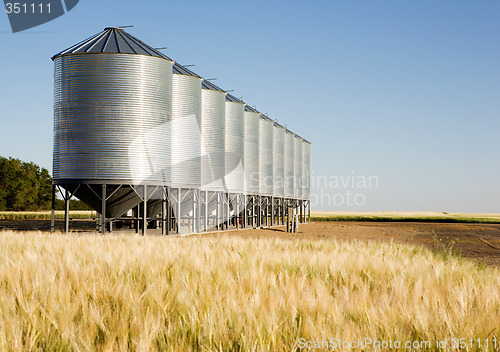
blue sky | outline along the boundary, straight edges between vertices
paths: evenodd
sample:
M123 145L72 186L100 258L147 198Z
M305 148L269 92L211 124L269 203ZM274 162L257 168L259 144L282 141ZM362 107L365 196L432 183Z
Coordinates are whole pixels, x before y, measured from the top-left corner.
M312 177L326 177L332 182L313 189L313 208L317 210L384 211L500 212L500 140L500 2L493 0L439 0L223 1L113 1L82 0L74 9L58 19L29 30L12 34L6 13L0 17L0 38L2 45L0 60L1 127L0 154L35 162L51 170L52 137L53 65L50 56L110 26L134 25L128 32L154 47L169 47L163 52L182 64L195 64L194 71L207 78L217 77L215 83L236 95L312 142ZM356 185L336 186L334 181L346 180L354 177ZM360 181L375 176L377 183L365 188Z

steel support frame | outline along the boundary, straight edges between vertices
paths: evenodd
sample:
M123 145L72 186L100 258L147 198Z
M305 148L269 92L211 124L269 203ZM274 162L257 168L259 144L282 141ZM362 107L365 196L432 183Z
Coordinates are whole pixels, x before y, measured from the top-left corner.
M224 192L207 190L196 188L174 188L164 185L142 185L135 187L128 185L140 196L141 202L137 207L134 219L136 231L141 227L143 236L147 234L148 214L147 209L150 198L161 187L161 234L168 234L175 229L178 234L181 223L187 222L190 233L199 233L208 230L213 227L219 230L229 229L229 225L237 229L249 227L258 228L286 224L288 228L291 221L295 220L299 223L306 223L311 221L311 199L301 199L279 196ZM107 202L113 194L126 184L101 184L101 190L96 192L88 185L89 189L101 200L101 211L97 219L99 223L98 229L103 235L107 231L112 231L112 223L114 219L107 219L106 214ZM69 232L69 201L81 185L71 192L65 184L54 185L52 187L52 194L51 221L50 226L51 232L55 232L55 206L57 189L61 193L65 203L65 215L64 222L65 232ZM193 203L188 205L189 211L183 210L187 214L182 214L182 202L187 199ZM119 186L109 194L109 186ZM209 207L213 208L214 216L209 213Z

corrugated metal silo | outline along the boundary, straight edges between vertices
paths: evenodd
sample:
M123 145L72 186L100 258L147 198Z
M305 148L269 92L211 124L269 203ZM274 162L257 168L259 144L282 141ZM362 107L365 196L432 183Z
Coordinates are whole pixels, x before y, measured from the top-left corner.
M245 103L230 94L227 94L226 99L226 117L225 140L225 174L226 186L229 192L234 193L239 193L244 192L245 187L243 167L244 163L244 113Z
M202 84L202 111L201 146L202 150L201 173L201 184L203 189L221 191L225 191L224 181L225 171L225 120L226 98L226 92L205 79Z
M262 114L260 120L259 143L259 193L262 195L271 196L273 193L273 153L274 141L273 143L274 135L273 131L274 125L274 121Z
M172 91L172 136L171 140L172 158L172 186L184 188L199 188L201 184L201 124L202 78L186 68L176 63L173 68Z
M302 166L303 168L302 161L302 138L295 134L294 143L294 149L295 147L294 154L294 196L297 198L302 198Z
M284 184L285 174L284 170L285 160L285 128L281 125L276 122L275 121L273 131L274 136L273 159L273 192L274 196L283 197L284 195Z
M294 153L295 149L294 140L294 133L287 129L285 131L285 153L284 164L285 180L284 187L285 197L294 197Z
M245 110L244 137L244 171L245 177L246 193L251 194L259 194L259 143L260 121L260 115L258 111L250 106L246 105Z
M170 181L170 151L168 143L170 137L172 62L169 58L130 35L120 28L106 28L104 31L53 56L55 66L54 85L54 137L53 166L54 184L60 184L77 191L74 195L100 212L101 206L101 184L139 184L162 183ZM119 188L108 188L108 193L113 191L113 198L108 200L106 215L111 218L121 215L141 201L129 186ZM84 183L89 187L77 187Z
M303 167L302 174L304 182L303 185L302 194L302 198L306 200L310 199L310 149L311 145L309 141L305 140L304 140L302 145L303 149Z

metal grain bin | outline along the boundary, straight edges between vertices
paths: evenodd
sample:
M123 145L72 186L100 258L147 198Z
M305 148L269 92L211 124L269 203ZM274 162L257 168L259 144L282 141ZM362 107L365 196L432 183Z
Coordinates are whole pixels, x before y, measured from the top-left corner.
M244 163L244 113L245 103L230 94L227 94L226 99L226 116L225 139L225 179L228 192L233 193L240 193L244 192L245 188L243 167Z
M202 95L201 90L202 78L186 68L176 63L173 68L172 93L172 135L171 139L172 159L172 186L183 188L199 188L201 185L201 107Z
M64 185L75 184L162 183L169 182L170 150L168 146L170 136L172 63L170 59L119 28L106 28L104 31L53 56L55 66L54 83L54 128L53 167L54 183ZM108 216L121 215L140 201L129 188L116 192L110 200L107 212ZM75 195L96 209L100 209L100 198L88 187L79 187Z
M294 146L295 150L294 151L294 198L302 198L302 142L302 138L295 134L294 142Z
M260 122L259 141L259 193L262 195L271 196L273 193L273 150L274 144L273 139L274 135L273 130L275 122L268 117L261 114Z
M273 149L273 194L274 196L283 197L284 195L284 182L285 176L284 172L285 144L285 128L281 125L275 121L273 129L274 138L273 140L274 144Z
M245 110L244 137L244 171L245 177L246 193L251 194L259 194L259 136L260 128L260 115L258 111L250 106L246 105Z
M205 79L202 84L202 108L201 149L202 158L201 165L201 183L202 189L218 191L225 191L224 179L225 173L225 126L226 92Z
M284 166L285 178L284 187L285 197L294 197L294 155L295 147L294 143L295 137L294 133L287 129L285 131L285 149Z
M311 144L308 140L303 140L303 161L302 159L303 164L303 168L302 173L303 179L302 198L306 200L310 199L310 150Z

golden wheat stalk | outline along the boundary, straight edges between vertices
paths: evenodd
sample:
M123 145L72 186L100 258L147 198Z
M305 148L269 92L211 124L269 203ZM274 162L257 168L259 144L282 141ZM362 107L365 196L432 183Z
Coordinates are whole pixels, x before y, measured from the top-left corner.
M349 243L326 240L247 239L240 236L194 236L181 238L145 237L130 235L56 235L2 232L0 238L0 347L4 350L65 350L88 351L98 350L189 351L235 350L250 351L289 351L298 348L301 341L349 340L369 338L384 340L433 341L460 337L478 339L500 337L500 272L497 268L480 267L474 262L448 256L438 256L424 249L394 243L356 242Z

